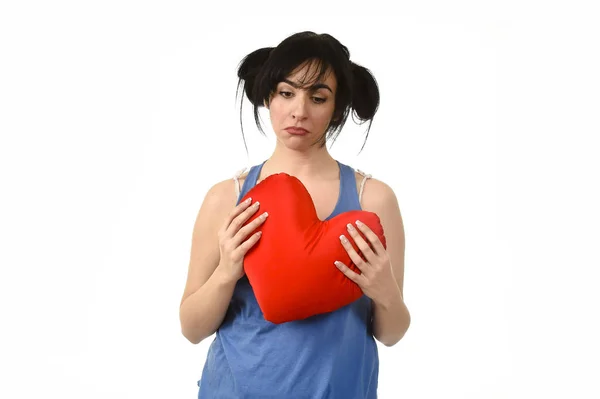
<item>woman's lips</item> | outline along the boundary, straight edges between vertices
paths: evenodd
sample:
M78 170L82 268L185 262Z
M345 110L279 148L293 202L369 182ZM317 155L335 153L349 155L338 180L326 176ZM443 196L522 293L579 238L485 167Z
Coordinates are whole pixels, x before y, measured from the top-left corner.
M306 129L293 127L287 127L289 128L284 129L290 133L290 134L299 135L307 134L308 132Z

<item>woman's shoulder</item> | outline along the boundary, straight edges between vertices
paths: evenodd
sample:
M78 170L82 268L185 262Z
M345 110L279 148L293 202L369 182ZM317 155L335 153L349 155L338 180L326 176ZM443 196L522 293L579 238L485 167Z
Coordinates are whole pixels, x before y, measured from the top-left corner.
M355 177L357 189L363 209L376 209L382 206L382 203L389 203L395 199L395 194L392 188L387 183L376 177L357 168L353 168Z
M212 209L217 210L227 211L236 206L239 193L248 174L248 170L243 170L231 175L231 177L223 179L212 184L212 186L207 191L205 200L211 205Z

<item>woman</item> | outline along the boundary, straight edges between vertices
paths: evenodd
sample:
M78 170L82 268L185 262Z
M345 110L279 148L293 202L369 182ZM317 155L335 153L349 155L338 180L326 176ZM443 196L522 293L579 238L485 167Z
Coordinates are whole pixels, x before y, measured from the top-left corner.
M189 341L196 344L215 333L198 386L200 398L337 398L349 399L377 398L378 366L376 339L386 346L394 345L402 338L410 324L410 315L403 301L404 233L401 215L394 192L383 182L369 177L333 159L325 145L328 139L336 139L351 111L364 121L372 121L379 102L379 94L375 80L368 70L351 62L347 48L330 35L305 32L290 36L275 48L260 49L246 56L239 67L238 76L252 105L259 130L258 106L265 106L269 110L271 123L277 139L273 153L264 163L252 166L248 173L216 184L208 191L195 223L188 277L180 308L181 331ZM281 172L297 177L305 186L313 199L319 219L325 220L352 209L361 209L377 213L385 232L387 251L368 227L352 224L340 242L362 273L357 274L343 264L332 265L359 286L364 294L360 299L336 311L282 324L273 324L264 319L243 268L244 254L261 239L260 233L248 234L269 221L268 214L243 227L244 222L261 209L259 203L238 202L253 187L268 176ZM362 253L356 253L348 240L353 240ZM370 243L361 238L356 229L362 230Z

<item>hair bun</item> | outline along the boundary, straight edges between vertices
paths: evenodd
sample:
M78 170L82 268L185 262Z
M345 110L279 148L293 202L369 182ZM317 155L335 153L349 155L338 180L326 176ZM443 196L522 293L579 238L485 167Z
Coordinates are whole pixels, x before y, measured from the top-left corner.
M245 80L256 76L260 70L261 66L265 63L269 56L272 49L272 47L265 47L252 52L245 57L241 62L239 66L237 74L238 78Z
M266 47L254 51L246 56L239 65L237 75L239 79L244 81L244 91L252 104L256 103L252 94L255 80L263 64L265 63L269 56L273 47Z
M368 120L373 118L377 111L379 103L379 92L376 80L369 70L352 62L351 66L353 79L352 90L352 107L359 118L363 120Z

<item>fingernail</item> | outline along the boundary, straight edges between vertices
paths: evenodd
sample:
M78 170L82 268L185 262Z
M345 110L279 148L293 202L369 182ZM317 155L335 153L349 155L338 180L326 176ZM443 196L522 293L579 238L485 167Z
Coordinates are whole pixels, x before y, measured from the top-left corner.
M364 224L358 220L357 219L355 223L358 225L356 226L360 226Z
M247 198L249 199L245 199L247 200L244 202L249 203L252 201L252 198Z
M255 207L258 207L260 203L258 201L253 204Z
M341 234L340 239L343 243L346 243L348 241L346 237L343 235L342 236Z
M352 224L348 223L350 224L347 224L347 229L350 231L354 231L354 226L353 228Z
M340 263L337 261L334 262L334 263L336 267L340 267Z

